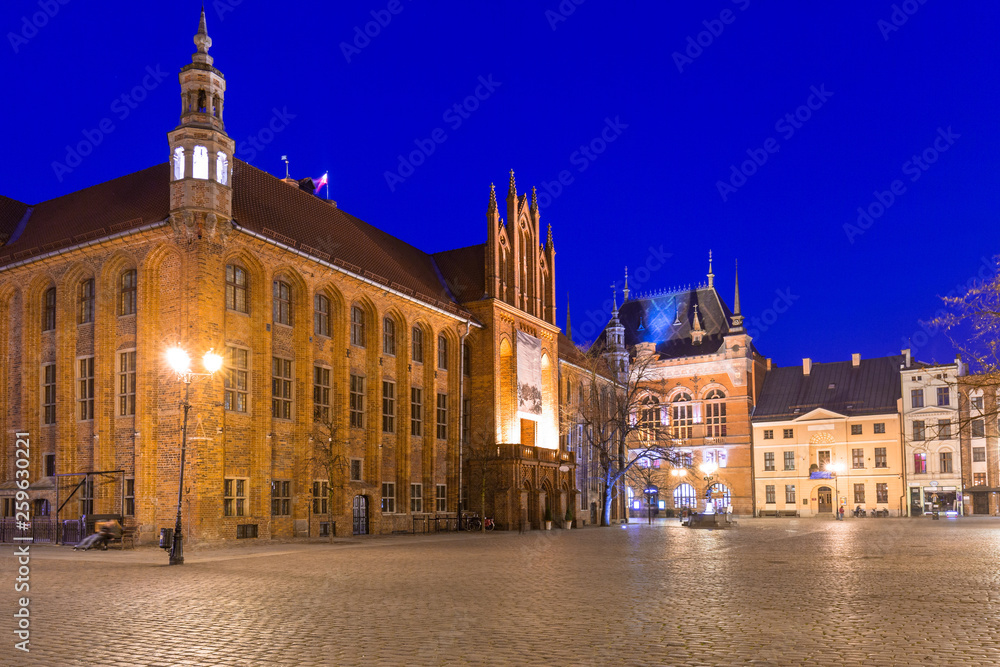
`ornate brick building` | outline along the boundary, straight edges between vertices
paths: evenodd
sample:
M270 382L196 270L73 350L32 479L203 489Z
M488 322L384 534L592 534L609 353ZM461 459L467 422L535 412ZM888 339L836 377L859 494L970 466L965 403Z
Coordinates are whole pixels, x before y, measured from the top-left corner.
M633 481L628 500L631 509L645 515L648 500L665 509L702 508L709 489L715 504L721 508L731 505L737 514L753 513L753 478L750 418L764 378L765 360L755 349L745 328L740 308L738 277L735 281L734 307L731 311L717 290L710 259L706 283L692 287L683 287L632 297L625 279L624 301L597 343L608 356L626 364L629 356L654 354L654 361L645 368L642 383L649 393L641 417L644 429L667 436L673 449L677 465L657 460L647 463L660 469L639 476L659 489L654 497L642 498L643 489ZM718 466L709 479L698 470L705 463Z
M222 371L192 383L183 510L186 536L203 539L316 535L336 524L337 535L408 529L424 518L454 516L468 478L473 436L496 447L490 505L501 525L540 524L546 506L561 514L574 500L573 455L559 449L558 400L559 329L556 324L552 229L543 239L536 197L518 193L511 172L504 221L491 186L486 244L428 255L352 216L288 179L281 180L236 159L224 122L226 84L211 55L203 12L192 62L180 70L181 123L168 134L171 161L33 206L0 196L0 384L2 388L0 480L14 480L14 432L31 433L30 476L37 514L121 513L133 516L145 541L172 524L177 502L182 384L163 361L166 349L179 344L196 359L209 349L224 355ZM336 461L333 494L322 466L324 442Z

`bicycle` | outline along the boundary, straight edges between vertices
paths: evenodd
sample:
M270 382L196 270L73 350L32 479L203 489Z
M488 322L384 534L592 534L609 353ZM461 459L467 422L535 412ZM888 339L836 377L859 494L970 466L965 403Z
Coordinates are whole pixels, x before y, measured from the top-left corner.
M470 517L466 523L466 529L469 531L478 531L483 529L484 525L484 520L477 517ZM485 517L485 528L487 531L491 531L495 529L495 523L493 519L489 517Z

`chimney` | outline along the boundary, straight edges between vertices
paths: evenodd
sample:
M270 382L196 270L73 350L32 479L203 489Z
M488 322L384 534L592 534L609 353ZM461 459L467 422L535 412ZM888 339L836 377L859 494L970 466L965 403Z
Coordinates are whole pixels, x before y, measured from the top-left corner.
M767 372L772 370L772 359L767 357L766 362L766 368Z
M860 366L860 353L853 353L852 356L852 366L856 368Z
M901 354L905 357L904 362L905 368L909 368L911 364L911 350L909 348L901 350Z
M810 358L804 358L802 363L803 369L803 376L810 376L811 370L812 362Z

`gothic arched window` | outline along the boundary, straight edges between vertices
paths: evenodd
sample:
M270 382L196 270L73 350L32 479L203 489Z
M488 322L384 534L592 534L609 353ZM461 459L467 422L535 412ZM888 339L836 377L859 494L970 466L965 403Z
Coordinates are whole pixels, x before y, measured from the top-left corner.
M660 404L657 398L653 396L647 396L641 401L640 416L640 431L642 436L647 439L655 439L661 424Z
M693 437L694 412L690 394L685 392L681 392L674 397L672 401L672 436L676 439L687 439Z
M229 168L227 155L223 152L219 150L216 157L216 180L223 185L228 185Z
M195 146L193 153L193 162L192 177L199 179L208 179L208 154L206 146Z
M722 437L726 436L726 412L725 393L718 389L714 389L709 392L705 398L706 423L707 427L706 437Z
M173 164L174 169L173 174L174 180L179 180L184 178L185 172L185 153L183 147L178 147L174 149Z

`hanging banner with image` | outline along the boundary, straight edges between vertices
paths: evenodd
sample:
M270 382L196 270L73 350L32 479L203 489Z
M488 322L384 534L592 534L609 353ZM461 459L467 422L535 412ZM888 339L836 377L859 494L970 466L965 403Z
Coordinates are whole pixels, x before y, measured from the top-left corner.
M536 417L542 415L541 340L517 330L516 346L517 356L517 380L518 412L525 416Z

